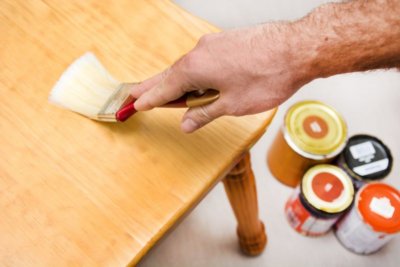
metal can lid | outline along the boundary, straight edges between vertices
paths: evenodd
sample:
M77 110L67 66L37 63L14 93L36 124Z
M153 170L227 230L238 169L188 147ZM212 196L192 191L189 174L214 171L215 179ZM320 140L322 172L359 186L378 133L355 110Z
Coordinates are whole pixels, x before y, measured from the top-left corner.
M388 175L392 169L393 159L389 149L382 141L375 137L362 134L364 135L356 135L351 137L348 141L347 145L341 155L344 166L351 175L356 178L363 181L372 181L382 179Z
M288 143L292 146L295 145L303 151L314 155L323 156L329 155L334 156L340 153L345 145L347 136L347 129L346 124L342 116L332 107L324 103L317 101L304 101L296 104L289 109L285 118L285 129L290 140ZM296 148L292 147L296 152Z
M364 222L371 226L376 231L391 234L396 233L400 231L400 193L394 188L386 184L380 183L370 183L361 188L357 195L356 200L357 208Z
M326 164L321 164L313 167L308 170L303 177L301 187L302 185L302 192L307 201L314 207L319 210L329 213L336 213L344 211L350 206L353 201L354 195L354 188L351 180L343 170L335 166Z

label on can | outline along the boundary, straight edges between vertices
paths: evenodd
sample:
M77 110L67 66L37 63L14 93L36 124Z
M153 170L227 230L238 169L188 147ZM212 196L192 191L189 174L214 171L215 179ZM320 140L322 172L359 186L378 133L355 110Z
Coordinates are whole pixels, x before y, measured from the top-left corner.
M329 129L328 125L325 120L318 116L308 116L303 122L303 128L304 130L310 137L318 139L322 138L326 136L329 130Z
M391 235L374 231L371 227L364 223L361 219L357 213L357 209L353 206L350 212L344 216L342 220L337 223L336 228L336 235L339 240L345 247L354 252L360 254L370 254L378 250L392 238L395 236Z
M389 199L385 197L380 198L374 197L373 197L371 202L369 206L370 210L375 213L385 218L385 219L389 219L392 218L395 210L395 207L392 206Z
M387 175L390 171L391 167L392 158L389 150L381 141L374 137L365 135L357 135L350 138L348 145L343 152L344 163L349 167L351 171L362 179L366 179L370 180L381 179Z
M353 168L353 171L357 174L363 176L364 176L381 171L387 169L389 165L389 159L385 158L387 159L384 159L377 161L364 165Z
M290 199L287 202L285 208L285 213L289 223L297 232L307 235L312 236L317 236L322 235L329 231L332 226L337 220L337 218L325 219L319 218L313 215L305 208L301 202L299 197L300 191L299 187L297 187Z
M376 152L371 142L369 141L363 143L351 146L349 149L354 159L364 158L364 162L367 157L369 158L374 157L373 156L375 153Z

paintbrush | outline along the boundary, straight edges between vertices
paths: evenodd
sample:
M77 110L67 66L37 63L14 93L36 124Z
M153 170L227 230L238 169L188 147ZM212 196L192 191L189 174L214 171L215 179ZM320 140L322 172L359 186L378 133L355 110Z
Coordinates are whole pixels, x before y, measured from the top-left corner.
M93 53L88 52L84 55L73 62L62 75L50 93L49 100L50 102L62 107L73 111L95 120L110 122L123 122L137 112L134 107L135 100L130 94L131 90L137 83L120 83L110 75ZM204 105L213 102L219 98L219 92L215 90L206 90L204 91L196 91L185 94L180 98L174 101L167 103L162 107L192 107Z

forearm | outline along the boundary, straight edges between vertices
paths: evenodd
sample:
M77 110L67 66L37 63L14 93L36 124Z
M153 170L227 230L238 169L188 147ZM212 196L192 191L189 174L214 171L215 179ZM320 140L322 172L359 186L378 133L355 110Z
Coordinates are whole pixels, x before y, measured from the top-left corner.
M296 48L295 52L304 62L304 69L311 78L327 77L337 74L385 68L400 67L400 0L358 0L349 2L323 5L315 10L306 17L292 24L293 29L296 33L293 42Z

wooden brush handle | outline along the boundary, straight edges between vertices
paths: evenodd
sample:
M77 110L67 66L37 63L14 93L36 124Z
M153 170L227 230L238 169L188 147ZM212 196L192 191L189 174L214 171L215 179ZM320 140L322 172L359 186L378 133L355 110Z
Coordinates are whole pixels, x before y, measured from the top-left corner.
M180 98L176 100L170 102L162 106L163 107L173 108L188 107L194 107L208 104L213 102L219 98L219 91L218 91L210 89L209 90L203 91L195 91L187 93Z
M219 98L219 91L210 89L205 91L195 91L187 93L178 99L170 102L161 107L175 108L190 107L194 107L203 105L208 104L213 102ZM121 109L117 112L116 117L119 122L124 122L138 111L134 108L134 104L137 99L134 99Z

